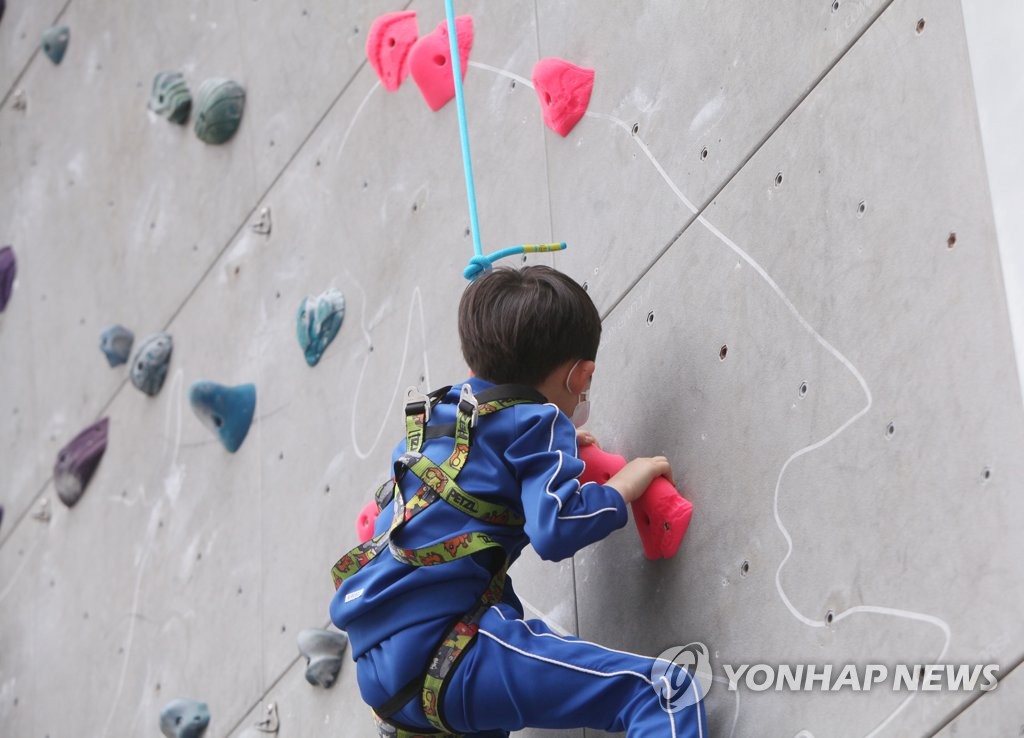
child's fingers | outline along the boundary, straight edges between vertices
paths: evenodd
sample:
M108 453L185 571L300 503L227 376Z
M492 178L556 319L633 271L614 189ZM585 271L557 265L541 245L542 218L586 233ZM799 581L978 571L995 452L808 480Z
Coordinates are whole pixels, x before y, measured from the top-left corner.
M578 446L597 445L596 437L590 432L585 430L577 430L576 436Z
M675 486L671 465L666 456L654 456L652 460L658 473L657 476L663 476L667 478L669 482Z

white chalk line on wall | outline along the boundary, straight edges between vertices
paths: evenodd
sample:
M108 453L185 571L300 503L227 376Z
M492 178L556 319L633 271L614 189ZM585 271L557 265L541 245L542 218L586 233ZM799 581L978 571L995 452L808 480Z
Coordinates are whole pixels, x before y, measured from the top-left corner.
M608 114L588 111L586 117L607 121L620 128L636 143L666 184L685 207L697 216L696 221L755 270L783 302L804 329L855 377L865 394L867 402L865 406L828 436L793 453L781 467L774 489L773 513L776 524L787 544L787 552L775 572L775 586L782 602L795 619L810 627L828 627L826 621L806 617L791 602L781 585L781 573L793 552L793 541L779 514L778 503L782 480L790 464L798 458L828 444L869 411L874 403L869 386L857 368L807 321L771 276L745 251L709 221L685 195L639 136L633 132L629 123ZM369 352L362 365L354 396L351 431L354 449L359 459L366 460L372 454L380 440L401 384L401 375L408 353L414 310L418 306L421 326L425 332L425 320L420 292L417 286L410 304L399 374L381 425L368 449L360 449L356 435L356 410L369 358ZM936 660L941 662L951 642L951 630L947 622L937 616L891 607L859 604L834 614L833 623L855 614L871 614L906 619L926 623L940 629L944 636L944 644ZM534 89L532 82L513 72L471 60L469 66L487 71L515 81L524 87ZM369 91L355 111L336 154L338 159L359 116L380 85L378 81ZM874 738L917 696L913 691L864 738ZM362 297L362 316L366 315L366 292L356 281ZM361 327L368 342L371 336L363 323ZM733 732L737 723L739 706L737 700L736 715L733 721ZM426 367L426 339L423 335L424 363ZM811 735L810 731L802 730L798 735Z

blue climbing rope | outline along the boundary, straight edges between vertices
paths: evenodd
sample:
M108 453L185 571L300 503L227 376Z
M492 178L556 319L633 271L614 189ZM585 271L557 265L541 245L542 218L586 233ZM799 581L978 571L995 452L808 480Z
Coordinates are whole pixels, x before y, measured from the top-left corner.
M466 279L472 280L485 271L490 269L495 261L516 254L534 253L564 250L566 246L565 242L540 244L523 244L502 249L487 256L483 255L478 219L475 190L462 82L461 65L453 4L453 0L445 0L445 6L457 111L472 236L474 253L463 273Z

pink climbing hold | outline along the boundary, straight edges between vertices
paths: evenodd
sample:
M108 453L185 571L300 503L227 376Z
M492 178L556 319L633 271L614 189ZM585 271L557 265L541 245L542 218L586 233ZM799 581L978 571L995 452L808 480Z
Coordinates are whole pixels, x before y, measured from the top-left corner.
M674 486L664 477L657 477L640 497L631 503L634 519L646 558L653 560L672 557L678 549L690 523L693 509L692 503L680 495ZM626 465L626 460L621 456L604 451L594 444L579 447L579 458L585 463L585 469L579 478L582 483L593 482L604 484Z
M369 61L386 89L393 92L399 88L409 73L409 52L418 39L418 28L415 11L399 11L380 16L371 24L366 43L366 53Z
M559 58L550 57L538 61L533 70L532 78L540 103L545 124L564 138L584 115L590 101L595 75L594 70L578 66Z
M356 522L357 535L360 543L364 543L368 541L373 537L375 524L379 513L375 500L371 500L360 512Z
M450 44L446 21L442 21L434 32L419 39L412 48L409 57L410 72L428 105L432 110L437 111L450 101L456 94L451 66ZM455 22L460 60L461 74L464 79L473 41L473 22L471 16L466 15L457 17Z

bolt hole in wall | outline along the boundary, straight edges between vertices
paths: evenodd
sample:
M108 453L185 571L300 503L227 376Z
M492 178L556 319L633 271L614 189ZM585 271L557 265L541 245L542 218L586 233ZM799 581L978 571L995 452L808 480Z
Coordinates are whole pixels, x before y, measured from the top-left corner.
M922 34L926 24L926 20L922 17L917 21L915 30L918 35Z
M436 65L440 66L444 66L446 62L445 56L439 54L434 56L434 61Z
M857 209L858 217L860 217L864 215L866 211L866 201L863 200L859 202Z
M833 12L837 12L840 8L840 4L839 0L834 0L831 7Z
M890 421L886 428L886 438L891 438L894 436L895 430L894 422Z
M957 242L957 234L954 232L950 232L947 239L947 249L953 249Z
M802 382L799 387L798 392L800 399L806 397L808 390L808 385L806 382Z
M830 608L825 615L825 621L826 625L831 625L834 620L834 611Z
M637 136L639 132L639 127L638 123L634 123L632 127L631 132L633 136Z
M989 482L992 476L991 468L985 467L982 472L982 478L983 482Z
M647 314L646 321L647 325L652 325L654 321L654 313L655 312L651 311Z
M776 187L780 187L783 182L784 177L781 171L776 174L774 182Z
M750 565L748 560L744 560L740 566L740 570L741 576L747 576L749 572Z
M719 352L719 357L721 361L725 360L728 353L728 345L722 345Z
M700 154L700 158L702 161L707 159L708 155L708 149L706 146L701 149Z

